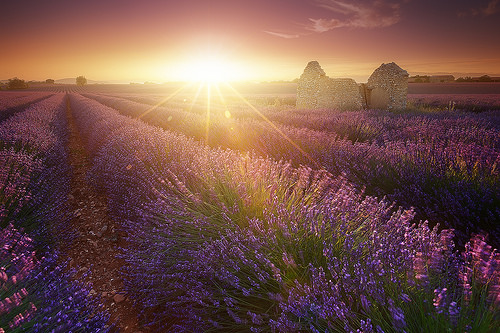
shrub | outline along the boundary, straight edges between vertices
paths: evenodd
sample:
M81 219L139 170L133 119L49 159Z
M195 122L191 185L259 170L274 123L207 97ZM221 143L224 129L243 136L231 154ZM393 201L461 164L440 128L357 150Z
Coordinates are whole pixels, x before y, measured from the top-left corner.
M83 76L80 76L76 77L76 82L77 86L83 86L87 84L87 79Z
M79 96L70 96L77 123L93 152L92 178L99 189L107 193L112 212L123 220L128 236L123 255L128 264L125 269L127 290L138 306L143 309L146 320L157 329L184 332L229 331L238 332L277 332L402 331L465 331L471 328L486 332L493 331L498 320L499 257L481 238L473 238L461 256L454 250L453 231L427 227L427 223L415 224L413 210L396 209L385 201L365 195L342 177L332 177L329 173L304 167L293 168L290 164L235 151L211 148L186 137L146 125L140 121L121 116L114 110Z
M64 264L59 264L56 254L47 253L41 259L37 259L33 245L33 240L10 225L0 231L0 278L0 332L9 331L50 332L74 331L97 332L105 332L109 330L107 323L110 316L100 310L102 306L96 297L91 297L89 293L91 286L83 286L74 281L75 271L67 271Z
M7 89L11 90L20 89L26 89L28 88L28 84L23 80L17 78L13 78L8 80Z

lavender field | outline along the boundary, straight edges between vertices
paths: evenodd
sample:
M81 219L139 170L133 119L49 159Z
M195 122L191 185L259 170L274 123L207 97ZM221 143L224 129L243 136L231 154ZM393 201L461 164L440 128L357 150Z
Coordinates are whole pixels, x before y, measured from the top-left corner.
M106 289L86 283L86 276L96 274L91 266L75 267L70 248L82 234L71 226L81 216L70 205L75 168L70 140L78 140L88 158L84 178L103 199L109 217L116 222L119 248L117 273L123 281L122 292L135 312L142 332L497 332L500 325L500 198L500 102L498 94L409 94L409 109L395 111L371 110L349 111L295 109L295 95L288 85L273 84L263 87L182 88L158 85L150 87L91 85L83 87L55 85L18 93L0 91L0 332L126 331L106 303Z

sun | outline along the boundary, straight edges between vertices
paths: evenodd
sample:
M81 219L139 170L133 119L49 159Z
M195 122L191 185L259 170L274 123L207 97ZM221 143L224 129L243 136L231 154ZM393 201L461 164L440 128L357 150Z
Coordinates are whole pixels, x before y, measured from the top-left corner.
M210 55L200 57L191 63L190 70L186 73L191 81L196 81L214 83L218 83L230 81L232 78L232 73L229 64L219 58Z
M181 64L179 66L177 71L180 78L184 81L206 83L221 83L235 81L242 79L243 75L243 69L233 60L223 54L212 52L201 52L192 55Z

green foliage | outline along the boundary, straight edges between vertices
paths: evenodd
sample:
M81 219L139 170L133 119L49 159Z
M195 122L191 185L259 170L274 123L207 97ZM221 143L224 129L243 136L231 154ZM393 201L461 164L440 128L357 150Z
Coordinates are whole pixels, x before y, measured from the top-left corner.
M417 83L429 83L430 81L430 77L427 75L417 75L410 77L410 79L414 79L414 82Z
M484 76L479 77L478 81L481 82L493 82L492 78L491 77L487 75L482 75Z
M76 79L76 84L79 86L83 86L87 84L87 79L83 76L78 76Z
M28 88L28 84L23 80L20 79L16 77L12 79L9 79L9 81L7 85L7 89L11 90L20 89L24 89Z
M465 76L467 77L459 77L457 80L456 78L456 82L473 82L473 79L469 76Z
M47 79L45 82L48 84L54 84L55 82L55 80L51 79Z

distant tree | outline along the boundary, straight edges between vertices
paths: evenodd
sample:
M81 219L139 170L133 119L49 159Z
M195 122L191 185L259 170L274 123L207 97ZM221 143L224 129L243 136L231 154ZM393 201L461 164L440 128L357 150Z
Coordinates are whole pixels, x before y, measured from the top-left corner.
M493 81L491 77L488 75L484 75L480 77L479 77L478 81L481 82L491 82Z
M87 84L87 79L83 76L78 76L76 79L76 84L79 86L83 86Z
M51 79L47 79L45 82L48 84L54 84L55 82L55 80Z
M28 84L23 80L20 79L16 77L12 79L10 79L8 80L7 89L11 90L16 89L24 89L28 88Z
M426 75L416 75L408 78L411 79L416 83L429 83L430 81L430 76Z
M472 77L468 76L464 77L458 77L460 78L456 79L456 82L473 82L473 81Z

